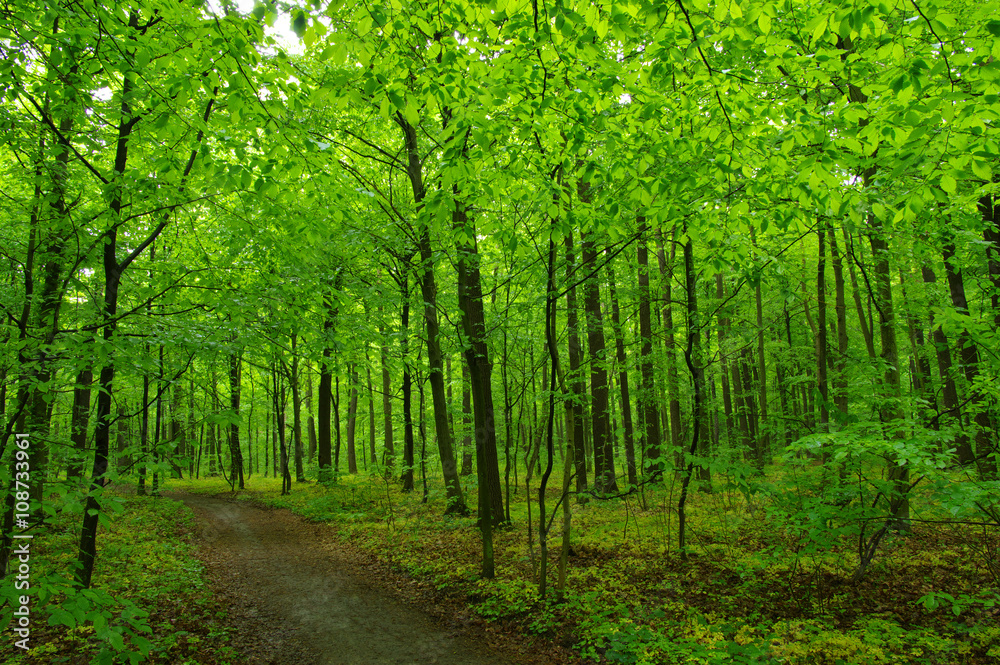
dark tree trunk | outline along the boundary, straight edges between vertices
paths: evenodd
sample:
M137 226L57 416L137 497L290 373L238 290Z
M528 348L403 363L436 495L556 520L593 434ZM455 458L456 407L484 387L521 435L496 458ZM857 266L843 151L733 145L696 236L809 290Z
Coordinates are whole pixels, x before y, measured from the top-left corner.
M679 378L677 365L675 333L673 319L673 272L675 253L675 247L671 243L670 260L667 259L662 235L657 231L658 247L658 263L663 285L664 305L662 309L662 326L665 343L667 374L667 396L669 412L669 425L671 445L679 460L682 455L683 437L679 392Z
M949 341L941 325L935 323L933 314L929 314L930 320L932 340L934 346L941 384L942 406L942 413L932 421L936 428L940 427L942 416L946 420L954 419L960 422L961 416L957 387L955 380ZM976 459L968 435L962 430L956 435L955 443L958 460L961 464L970 464ZM936 276L932 268L925 264L922 268L922 278L925 285L931 285L936 284Z
M403 466L401 477L404 492L411 492L414 488L414 436L411 401L412 397L412 377L409 356L409 321L410 299L408 279L408 275L404 272L401 285L403 302L401 314L401 344L403 360L403 377L402 382L403 402L404 435Z
M820 431L828 431L829 417L828 405L829 399L829 391L827 370L828 366L828 346L827 323L826 290L826 277L825 273L826 263L826 228L828 223L824 220L820 220L818 231L817 292L817 343L816 350L817 386L820 400L819 423Z
M445 391L443 370L444 365L440 342L440 329L437 311L437 290L434 271L434 256L432 250L428 215L423 213L423 202L425 194L416 128L406 121L399 118L398 123L403 130L407 157L407 174L411 184L419 226L418 241L421 262L420 271L420 286L423 303L423 310L436 437L445 485L447 500L446 514L468 514L461 486L455 456L453 439L448 419L448 406Z
M639 217L637 221L640 230L637 247L639 302L639 323L641 343L640 350L640 390L638 394L638 408L643 425L643 450L648 470L651 475L662 471L663 467L660 454L661 438L659 423L660 418L656 401L656 391L652 353L652 333L648 254L645 234L648 229L644 217Z
M581 243L584 270L591 274L584 282L584 307L587 319L587 335L590 360L591 394L591 416L594 458L594 487L597 492L614 493L618 491L614 466L613 446L610 428L608 374L604 332L599 289L596 275L597 269L596 253L591 239L585 237Z
M233 484L238 483L239 490L245 489L242 449L241 451L239 420L240 416L241 392L241 365L238 353L234 352L229 356L230 404L233 419L230 425L230 433L229 440L231 463L230 479Z
M695 466L694 457L703 445L702 441L704 420L704 367L701 350L700 335L701 324L698 310L696 280L692 243L689 238L683 248L687 299L687 344L684 357L693 381L694 390L692 415L693 419L692 436L685 465L680 496L678 502L678 544L682 559L687 560L688 556L686 544L686 501Z
M81 370L77 375L74 390L74 399L71 418L70 437L74 449L72 461L67 470L67 478L76 478L81 476L83 472L83 460L86 455L86 449L91 397L90 396L93 374L91 368Z
M586 497L584 493L588 489L587 466L587 457L584 438L584 414L585 384L581 369L582 359L582 347L580 342L578 312L576 302L576 263L573 245L572 231L568 230L564 240L566 255L566 279L570 286L566 291L567 313L567 328L569 375L568 379L571 396L567 406L569 419L568 426L568 435L574 450L574 460L576 480L577 502L584 502Z
M842 256L838 249L835 230L831 228L828 237L835 283L835 307L837 327L837 352L834 363L833 390L833 402L837 410L835 417L838 428L845 423L848 415L848 385L847 368L848 336L846 317L846 308L845 286Z
M486 327L475 225L468 217L463 204L456 201L456 210L452 213L455 230L467 240L458 240L458 287L459 305L462 312L462 327L465 359L469 367L475 426L476 463L479 477L479 518L482 529L486 523L491 528L498 526L504 518L502 490L499 471L491 381L492 370L486 337ZM492 533L488 536L492 547Z
M729 361L725 349L729 326L728 308L722 305L725 298L724 278L721 272L715 274L716 298L720 302L717 318L717 337L719 349L720 371L722 383L723 400L727 437L731 442L735 426L732 394L730 384L730 378ZM783 383L779 380L779 386Z
M622 410L623 444L624 442L628 479L630 484L635 487L638 483L634 445L633 428L628 377L628 368L625 347L624 334L620 319L620 308L616 291L614 272L610 262L612 257L611 252L607 251L609 261L608 268L609 292L612 309L612 326L615 336L616 359L618 364L619 374L619 387L621 396Z
M292 393L293 424L292 428L293 438L293 450L296 478L296 482L306 482L303 460L304 454L302 442L301 411L301 397L300 380L301 376L299 355L297 349L297 335L293 334L291 338L291 346L292 358L289 382Z
M347 420L347 440L348 474L357 474L356 438L356 428L358 397L358 376L355 365L352 363L348 365L349 389L349 398Z
M963 325L959 334L958 341L962 371L967 383L967 392L973 403L975 428L975 456L981 479L992 480L997 476L997 464L991 435L992 425L986 405L982 403L983 396L976 386L976 380L979 374L979 358L978 347L971 336L967 326ZM950 238L943 250L943 255L952 303L959 315L964 318L969 316L969 311L962 273L956 264L954 240Z
M384 340L381 349L382 399L383 421L384 463L388 470L394 465L395 455L393 436L393 427L391 389L391 379L388 361L389 352L388 339L384 327L380 326L380 334ZM379 307L380 314L383 309Z
M462 390L462 411L463 437L462 450L463 448L461 475L465 476L471 475L472 471L473 452L472 445L472 433L473 425L470 383L471 379L468 365L462 362L462 373L463 377Z

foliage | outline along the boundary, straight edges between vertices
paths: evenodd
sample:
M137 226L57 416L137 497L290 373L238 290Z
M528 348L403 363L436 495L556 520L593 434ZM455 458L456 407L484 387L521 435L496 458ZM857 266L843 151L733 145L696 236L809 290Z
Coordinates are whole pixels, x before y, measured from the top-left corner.
M126 495L117 497L122 503L122 513L102 529L102 556L95 572L96 589L75 590L71 580L60 574L74 550L76 536L71 528L77 515L66 512L55 515L49 533L33 540L31 605L34 612L30 643L32 648L26 655L9 640L0 648L0 663L55 664L84 653L91 663L235 663L243 661L227 646L230 629L225 627L225 614L213 600L190 541L194 517L182 504L168 499L149 501ZM10 621L11 594L22 594L5 585L4 626Z
M1000 649L995 587L977 556L975 531L962 526L916 522L910 535L887 538L881 557L864 580L852 586L857 530L842 527L853 518L820 512L815 494L822 486L823 469L806 458L799 467L771 466L753 482L735 475L730 481L746 493L694 494L692 511L694 542L687 565L663 545L668 527L661 507L672 488L645 488L647 509L618 500L593 502L574 508L574 538L565 599L539 599L524 526L498 532L496 544L502 563L494 580L478 579L476 560L477 531L472 520L444 518L434 504L445 501L442 495L427 504L392 487L389 495L398 521L392 526L380 478L347 477L331 487L303 486L289 497L279 497L275 482L259 480L233 499L283 506L331 525L345 541L362 548L438 593L468 602L483 619L527 634L573 642L582 657L612 663L867 663L988 662ZM224 492L223 484L185 482L179 486L192 491ZM523 494L512 506L515 525L524 524ZM945 516L941 507L920 516Z

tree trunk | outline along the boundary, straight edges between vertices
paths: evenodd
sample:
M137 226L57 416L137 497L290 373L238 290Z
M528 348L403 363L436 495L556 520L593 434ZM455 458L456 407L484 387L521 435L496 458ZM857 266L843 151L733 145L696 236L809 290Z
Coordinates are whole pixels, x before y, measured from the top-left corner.
M597 279L597 256L591 239L585 236L581 242L582 255L584 270L591 274L584 282L584 306L587 322L587 336L590 361L591 395L591 417L594 457L594 489L598 492L615 494L618 490L614 465L613 446L610 428L608 374L604 332L599 289ZM581 186L581 200L585 190Z
M943 417L957 421L961 421L961 411L955 379L949 341L940 323L935 323L933 314L929 314L932 340L934 346L941 385L942 405L942 411L932 420L935 428L939 428ZM969 464L975 461L975 455L967 433L960 430L956 435L955 442L958 461L962 464ZM922 267L922 278L925 285L931 285L936 284L936 276L933 269L925 263Z
M384 463L390 474L394 463L395 455L394 446L391 389L391 379L388 361L389 351L387 334L384 327L380 326L379 331L384 343L381 347L382 400L383 420L383 435ZM378 311L382 312L381 305Z
M420 281L428 356L429 377L431 388L436 437L445 484L447 500L446 514L467 514L467 509L461 487L455 456L452 433L448 421L448 406L445 391L443 369L444 362L440 344L440 329L437 311L437 290L434 271L434 257L431 245L429 219L423 212L423 202L425 195L416 129L407 121L399 119L398 123L403 130L407 155L407 174L411 184L419 227L417 242L421 258Z
M758 393L759 420L757 430L757 439L756 444L759 451L761 460L765 464L770 461L770 425L768 419L767 383L762 296L762 280L759 274L755 284L755 295L757 338L757 355L756 378ZM756 247L756 241L751 225L751 237Z
M472 474L472 431L473 427L470 383L471 379L468 365L462 362L462 374L463 378L462 389L462 411L463 437L462 448L463 452L462 459L462 466L460 475L466 476Z
M652 353L652 336L648 252L645 235L648 230L645 218L640 216L637 220L639 229L637 248L639 302L639 324L641 341L640 352L640 390L638 394L638 408L643 424L643 444L641 448L645 457L648 470L651 475L663 470L660 453L661 439Z
M366 347L366 374L368 398L369 452L370 460L373 465L377 463L376 444L375 422L374 399L374 393L370 362L369 361L368 349Z
M702 444L704 413L704 367L701 350L700 333L701 324L698 310L696 280L692 241L688 238L683 250L687 299L687 344L685 352L685 360L692 377L694 389L692 412L693 421L691 442L688 451L678 505L678 544L682 559L687 560L688 556L686 544L686 500L695 465L694 458Z
M967 326L963 323L958 339L962 371L967 383L966 389L973 404L975 428L975 456L980 476L983 480L993 480L997 475L997 464L991 439L992 423L983 401L984 397L976 386L976 381L979 374L979 357L978 348L971 336ZM969 311L963 276L956 264L954 239L950 238L943 249L943 255L952 303L962 320L969 317Z
M243 459L239 434L240 430L239 426L241 394L241 365L238 353L234 351L229 357L230 399L230 407L232 411L232 421L230 425L230 435L229 439L231 462L230 478L232 484L238 482L239 489L245 489Z
M888 246L881 223L871 215L869 221L872 226L872 232L869 238L875 263L873 271L876 289L875 298L879 315L879 326L881 346L881 358L884 370L883 388L879 406L880 417L886 428L886 435L894 439L903 436L901 427L903 418L901 403L902 398L894 312ZM909 466L891 458L887 462L889 479L895 481L895 495L889 503L894 518L902 529L908 527L909 509ZM866 186L870 175L866 174Z
M842 227L842 234L845 240L846 250L852 260L848 261L848 266L849 276L852 288L852 292L860 326L868 355L870 359L874 360L877 356L874 345L873 332L868 322L861 299L861 290L859 287L854 264L859 263L853 252L853 240L846 227Z
M670 261L667 261L662 234L657 230L658 252L658 262L663 284L664 304L662 311L662 326L665 343L667 370L667 396L669 411L669 425L671 445L676 455L680 456L683 448L683 441L679 392L679 381L676 357L676 345L673 318L673 267L675 255L675 246L671 244Z
M348 364L348 375L350 384L349 389L349 399L347 421L347 440L348 474L357 474L356 437L356 428L358 397L358 384L359 378L354 363Z
M411 492L414 488L414 435L412 415L412 377L409 356L409 320L410 298L408 278L405 266L401 284L403 304L401 314L401 347L403 359L403 381L402 379L404 432L403 465L401 476L404 492Z
M572 230L568 228L564 241L566 256L566 280L570 285L566 291L568 356L569 368L569 389L571 396L567 406L569 419L568 426L569 439L574 448L574 458L576 481L577 502L585 502L588 485L584 425L584 415L585 383L582 373L582 346L580 342L578 312L576 301L576 262L573 244Z
M726 422L727 439L731 441L735 426L732 394L730 384L730 377L729 362L725 349L729 326L728 308L721 305L725 299L724 277L720 271L715 274L716 298L720 303L717 318L717 338L719 351L720 371L722 383L723 403ZM783 383L779 380L779 386Z
M825 250L827 221L820 219L818 233L817 289L817 340L816 353L817 385L820 401L819 427L821 432L826 432L829 428L829 413L828 409L829 397L828 377L827 373L828 363L828 347L826 295L826 254Z
M469 367L475 426L476 461L479 483L479 519L481 528L494 528L502 522L504 516L497 450L491 382L492 365L490 361L486 335L486 327L475 225L468 217L464 205L456 200L453 222L458 237L465 239L457 241L458 265L458 293L462 319L463 344L466 361ZM486 535L492 548L492 531Z
M297 335L293 334L291 338L291 346L292 358L289 382L292 393L293 423L293 450L296 478L296 482L306 482L303 462L304 452L302 442L301 413L300 366L300 359L297 350Z
M317 434L313 406L314 408L313 395L313 380L310 375L306 382L306 408L307 416L308 446L307 459L309 463L313 462L316 456L317 442Z
M83 461L86 455L86 449L89 421L91 385L93 381L93 374L90 367L79 371L76 378L70 430L70 438L74 448L72 461L67 470L67 479L80 477L83 472Z
M633 435L633 428L628 378L628 369L625 348L624 335L620 319L620 308L617 296L615 282L615 276L611 263L612 256L610 251L606 250L609 262L608 267L609 295L612 308L612 326L615 337L616 358L619 371L618 380L621 397L623 437L625 451L628 480L631 486L638 485Z
M846 307L845 286L842 256L838 249L835 230L831 228L828 235L835 285L835 307L837 327L837 337L838 343L834 366L834 374L832 383L833 391L833 402L837 411L834 419L838 429L846 423L849 405L848 394L847 359L848 346L849 342L846 319Z

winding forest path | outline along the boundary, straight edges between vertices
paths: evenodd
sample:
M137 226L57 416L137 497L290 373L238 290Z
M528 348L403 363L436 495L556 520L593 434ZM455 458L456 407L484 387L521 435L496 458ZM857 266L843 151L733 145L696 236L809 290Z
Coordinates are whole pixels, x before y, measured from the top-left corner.
M286 510L264 509L213 497L183 493L167 494L192 508L201 525L195 540L220 599L229 610L229 622L236 627L235 646L248 653L254 665L386 665L390 664L499 665L537 661L533 658L511 660L472 637L477 628L459 625L447 628L437 624L425 613L407 605L364 577L364 569L336 544L328 526L307 522Z

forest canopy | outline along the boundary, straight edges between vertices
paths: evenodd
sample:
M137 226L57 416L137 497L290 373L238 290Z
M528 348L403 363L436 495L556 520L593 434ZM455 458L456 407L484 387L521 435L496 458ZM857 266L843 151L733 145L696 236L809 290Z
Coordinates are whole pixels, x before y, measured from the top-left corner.
M220 476L235 491L254 475L281 479L281 496L314 482L332 492L354 473L420 495L451 519L473 518L479 576L489 581L505 563L498 528L527 528L533 594L564 598L575 512L641 498L642 510L670 515L663 560L688 561L711 550L702 530L692 538L689 520L723 519L688 509L701 494L732 493L735 520L773 519L781 552L838 553L843 583L861 585L890 539L949 524L978 555L963 605L992 615L1000 572L1000 408L1000 2L955 0L388 1L291 3L12 1L0 8L0 414L0 475L5 491L0 567L9 576L15 535L28 527L41 539L55 520L73 520L74 552L32 594L69 599L90 588L102 529L118 510L117 487L155 494L170 478ZM937 587L920 598L928 607L960 593ZM296 36L293 45L271 27L285 20Z

